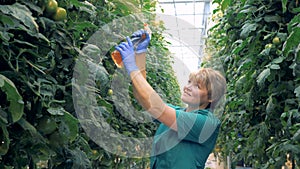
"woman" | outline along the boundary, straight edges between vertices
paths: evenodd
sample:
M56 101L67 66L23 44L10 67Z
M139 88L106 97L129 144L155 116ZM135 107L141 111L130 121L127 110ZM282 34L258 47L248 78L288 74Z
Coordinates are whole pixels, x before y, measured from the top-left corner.
M129 37L127 37L127 42L123 42L119 45L115 47L121 54L125 68L132 81L135 97L142 106L156 119L161 123L155 134L151 159L151 169L204 169L206 160L212 151L215 145L219 130L220 122L212 113L220 98L224 95L226 88L226 79L218 72L209 68L203 68L196 72L190 74L188 83L184 88L181 98L187 105L186 109L169 104L165 104L159 95L153 89L146 80L145 58L148 45L150 41L150 36L145 30L139 30L132 35L142 37L142 34L146 34L146 39L138 45L135 51L132 43Z

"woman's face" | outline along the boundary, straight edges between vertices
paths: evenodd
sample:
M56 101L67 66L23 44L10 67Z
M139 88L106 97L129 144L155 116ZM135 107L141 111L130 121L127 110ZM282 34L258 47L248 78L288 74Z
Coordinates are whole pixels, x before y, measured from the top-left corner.
M199 108L202 109L206 108L210 101L208 98L208 92L206 87L197 83L194 81L189 80L187 85L185 85L183 89L183 93L181 97L182 101L186 103L190 108L199 109Z

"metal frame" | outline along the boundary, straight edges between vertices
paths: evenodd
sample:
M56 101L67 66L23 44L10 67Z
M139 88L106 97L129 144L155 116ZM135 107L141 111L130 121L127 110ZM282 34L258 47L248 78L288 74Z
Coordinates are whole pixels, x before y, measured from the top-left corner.
M176 0L178 1L175 0L169 1L158 0L159 3L162 4L168 4L172 3L170 4L177 3L188 3L203 2L211 2L211 0L193 0L187 1L189 0L181 1Z

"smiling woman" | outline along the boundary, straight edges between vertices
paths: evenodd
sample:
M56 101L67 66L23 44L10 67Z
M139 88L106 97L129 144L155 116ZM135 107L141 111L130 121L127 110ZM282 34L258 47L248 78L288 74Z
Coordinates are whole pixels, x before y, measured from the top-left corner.
M182 100L190 106L192 106L194 102L197 103L195 104L196 108L205 109L209 108L213 110L223 95L226 90L226 81L220 72L214 70L210 68L202 68L197 71L190 74L188 83L189 84L184 87L184 95L182 96ZM192 99L193 100L189 105L189 101L184 99ZM191 97L186 98L184 98L185 94L186 94Z
M146 33L146 38L137 48L143 51L135 51L132 43L129 37L127 37L127 42L123 42L115 48L120 52L126 70L133 84L134 92L135 97L145 110L161 123L155 134L151 162L151 169L157 169L170 168L174 169L191 168L204 169L207 158L214 148L219 131L220 124L220 120L213 115L213 111L221 97L225 94L226 88L226 80L218 71L208 68L203 68L196 72L191 74L189 80L188 84L184 87L184 91L181 98L187 104L186 108L177 106L170 104L166 104L146 80L145 63L135 61L145 57L150 38L148 32L140 32L140 35Z

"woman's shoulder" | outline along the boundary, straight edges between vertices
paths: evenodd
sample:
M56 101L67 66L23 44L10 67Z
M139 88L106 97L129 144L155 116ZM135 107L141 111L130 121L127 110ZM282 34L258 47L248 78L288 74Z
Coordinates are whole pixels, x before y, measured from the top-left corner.
M210 119L212 121L217 122L215 123L220 123L220 119L213 114L213 112L212 112L208 109L199 109L197 114L203 115L207 118L205 119Z

